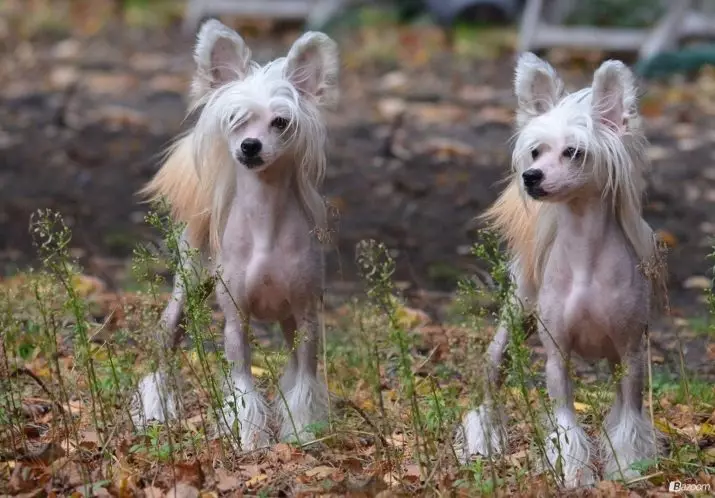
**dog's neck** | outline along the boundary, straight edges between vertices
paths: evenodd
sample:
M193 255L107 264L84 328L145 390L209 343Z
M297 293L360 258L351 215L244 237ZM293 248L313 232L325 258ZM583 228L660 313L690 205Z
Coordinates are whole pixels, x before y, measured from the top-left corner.
M556 213L556 232L554 242L567 252L570 261L592 262L599 254L605 241L611 236L618 232L622 232L621 228L609 198L603 198L598 192L564 202L554 206Z
M246 170L240 170L236 177L237 184L234 205L235 210L239 212L253 238L269 246L273 244L275 238L288 210L298 209L296 169L293 157L279 159L264 171L256 173Z

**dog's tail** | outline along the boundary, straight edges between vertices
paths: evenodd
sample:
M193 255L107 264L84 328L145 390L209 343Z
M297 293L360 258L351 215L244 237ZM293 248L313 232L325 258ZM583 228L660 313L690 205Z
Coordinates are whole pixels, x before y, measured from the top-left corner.
M506 242L511 257L517 260L524 277L528 279L535 285L538 280L536 273L536 256L535 252L536 238L536 219L541 205L521 195L518 180L512 179L507 187L489 209L479 217Z
M167 149L164 162L155 176L138 193L149 202L165 199L169 203L174 220L186 224L186 236L190 246L199 249L207 247L209 239L209 229L211 218L211 199L208 191L201 188L193 157L192 148L193 134L190 132L182 136Z

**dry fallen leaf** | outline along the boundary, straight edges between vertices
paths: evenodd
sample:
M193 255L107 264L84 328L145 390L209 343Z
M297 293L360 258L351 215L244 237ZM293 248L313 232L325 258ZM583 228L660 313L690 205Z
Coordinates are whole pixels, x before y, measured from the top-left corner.
M695 275L697 276L692 276L686 279L684 283L683 282L683 287L687 289L706 289L711 287L711 280L704 276Z
M445 138L435 138L428 141L424 146L422 153L434 154L439 159L444 160L456 157L473 157L475 154L475 149L466 143L451 139Z
M247 486L245 487L251 488L255 487L269 478L266 474L260 474L253 477L246 481L245 485Z
M305 474L307 477L321 479L325 479L330 476L339 471L339 469L334 467L326 466L320 466L313 468L306 471Z
M574 401L574 409L578 412L584 413L589 411L591 409L590 405L576 401L575 403Z
M204 481L204 474L199 461L183 462L175 464L177 482L187 484L200 489L203 485Z
M377 109L378 113L383 120L390 122L394 121L397 118L404 113L407 107L405 101L399 98L385 98L377 101Z
M261 377L265 376L269 374L268 370L261 367L255 366L251 366L251 373L256 377Z
M420 466L416 464L409 464L405 466L405 470L403 475L403 479L408 482L415 484L421 482L421 473Z
M216 486L219 492L227 492L236 489L240 486L240 480L234 475L228 473L225 469L220 468L216 470L217 485Z
M163 498L165 495L163 491L159 488L152 486L150 486L143 489L146 498Z
M676 247L678 243L677 238L671 233L667 231L663 230L657 230L656 233L657 238L664 243L667 247L672 248Z
M199 491L194 487L188 484L182 483L178 483L175 487L169 490L167 494L167 498L199 498Z
M496 123L510 125L514 119L514 115L512 110L508 108L495 106L487 106L480 110L477 115L480 121L487 123Z

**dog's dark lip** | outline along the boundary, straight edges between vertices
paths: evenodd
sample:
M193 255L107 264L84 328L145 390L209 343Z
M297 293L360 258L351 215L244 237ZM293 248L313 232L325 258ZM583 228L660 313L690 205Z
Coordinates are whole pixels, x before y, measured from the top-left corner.
M540 187L533 187L531 188L527 188L526 190L528 195L534 199L536 200L541 199L547 196L548 195L546 191Z
M251 169L264 165L264 160L259 157L254 157L248 158L244 157L240 157L239 162L248 168Z

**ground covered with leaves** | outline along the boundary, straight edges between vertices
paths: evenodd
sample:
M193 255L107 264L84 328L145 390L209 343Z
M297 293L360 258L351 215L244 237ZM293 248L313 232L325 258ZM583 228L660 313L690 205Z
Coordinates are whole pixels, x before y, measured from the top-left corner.
M177 376L182 379L183 411L181 421L140 430L132 425L128 408L136 381L151 369L156 356L149 339L167 298L170 265L166 247L166 222L133 195L157 169L160 150L181 128L192 65L191 44L173 25L105 25L81 10L71 30L57 21L32 24L25 18L6 17L0 31L8 55L0 60L0 257L5 277L0 283L0 492L30 496L60 495L149 496L300 495L371 496L509 493L550 497L556 490L550 473L537 473L538 414L545 409L539 341L529 340L535 353L516 354L503 400L512 419L509 455L495 462L481 460L459 467L450 443L459 414L479 399L480 357L493 331L499 255L479 234L474 217L495 199L508 166L514 102L511 89L513 30L461 32L450 49L442 32L429 26L400 27L371 24L342 33L342 105L330 118L330 163L325 191L340 213L337 248L329 254L325 370L333 398L330 424L320 428L318 441L276 445L266 452L248 455L235 453L230 436L216 432L215 417L222 395L214 388L225 367L221 352L221 317L208 301L198 299ZM645 216L669 246L671 315L660 320L651 335L651 388L647 404L658 427L669 436L669 449L659 462L643 462L643 479L630 483L605 482L576 496L659 495L671 480L715 485L715 342L707 304L715 195L715 73L706 69L688 79L644 83L642 103L654 164ZM576 410L593 434L607 411L613 388L601 369L581 364ZM254 373L271 397L285 357L272 327L257 326ZM553 51L549 56L573 88L583 86L603 55ZM242 31L261 61L283 53L297 31L263 31L254 24ZM476 257L473 243L486 244Z

